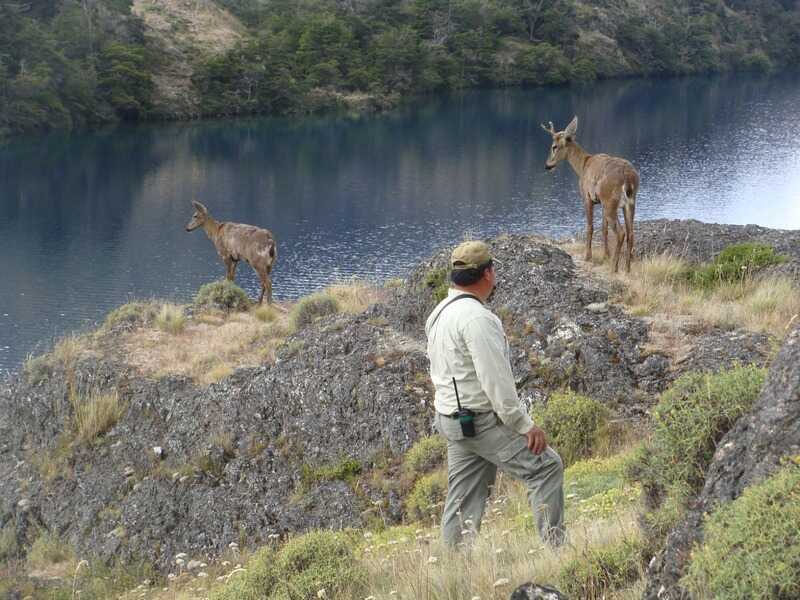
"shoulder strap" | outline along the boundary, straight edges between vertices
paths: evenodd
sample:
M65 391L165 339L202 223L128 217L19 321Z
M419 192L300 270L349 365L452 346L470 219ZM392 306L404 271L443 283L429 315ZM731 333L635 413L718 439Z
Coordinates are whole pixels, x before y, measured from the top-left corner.
M464 293L457 296L453 298L442 307L436 315L430 326L430 330L432 330L434 325L439 318L439 317L446 308L456 301L467 298L471 298L480 303L483 304L477 297L471 294Z

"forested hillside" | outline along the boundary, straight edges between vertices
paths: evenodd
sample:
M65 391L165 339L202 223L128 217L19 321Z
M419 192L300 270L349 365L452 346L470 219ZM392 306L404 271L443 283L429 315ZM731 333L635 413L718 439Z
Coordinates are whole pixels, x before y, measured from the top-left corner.
M389 106L408 96L464 87L555 84L629 75L665 75L740 70L778 70L800 66L800 4L793 0L165 0L1 0L0 5L0 134L98 125L115 121L260 113L295 114L348 105L370 108ZM212 26L219 27L219 35L202 35Z

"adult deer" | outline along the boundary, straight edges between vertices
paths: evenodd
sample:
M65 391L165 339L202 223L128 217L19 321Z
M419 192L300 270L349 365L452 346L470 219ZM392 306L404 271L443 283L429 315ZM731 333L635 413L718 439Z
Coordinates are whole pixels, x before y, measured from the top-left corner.
M589 154L577 143L575 138L578 122L576 115L563 132L556 132L551 121L548 127L542 124L542 128L552 136L552 146L544 168L549 171L553 169L563 160L567 160L578 177L580 193L584 203L586 218L586 245L585 260L590 261L592 257L593 215L593 205L601 204L603 212L602 225L603 241L605 257L609 256L608 241L608 231L609 225L614 230L616 245L613 257L613 271L617 273L622 244L627 238L627 251L624 269L629 272L633 252L635 201L639 186L639 177L637 172L628 160L605 154ZM623 210L625 225L624 231L619 221L618 214L619 207Z
M276 243L270 231L250 225L227 222L219 222L213 219L204 205L196 201L191 201L195 211L190 222L186 226L186 231L190 232L199 227L203 228L223 261L227 269L226 278L233 282L238 261L243 259L255 270L261 281L261 294L259 298L260 305L266 292L268 305L272 302L272 286L270 274L276 259Z

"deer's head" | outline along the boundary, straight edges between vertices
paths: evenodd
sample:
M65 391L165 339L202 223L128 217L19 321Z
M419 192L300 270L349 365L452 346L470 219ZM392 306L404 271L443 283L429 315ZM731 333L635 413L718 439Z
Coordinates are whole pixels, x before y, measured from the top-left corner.
M186 226L186 231L190 232L199 227L203 226L208 217L208 210L204 205L196 201L192 201L192 206L194 207L195 211L190 222Z
M576 115L563 132L556 132L552 122L549 122L549 127L542 124L542 128L552 136L552 143L549 156L545 164L545 169L549 171L555 168L559 162L563 160L567 157L568 145L574 141L578 123L578 119Z

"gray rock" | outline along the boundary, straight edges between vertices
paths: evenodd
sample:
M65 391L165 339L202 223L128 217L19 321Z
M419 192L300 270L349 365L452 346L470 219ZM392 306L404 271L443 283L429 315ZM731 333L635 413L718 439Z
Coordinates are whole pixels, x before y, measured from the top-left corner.
M562 594L556 589L548 586L544 586L529 582L518 587L511 595L509 600L566 600L566 596Z
M764 387L750 412L738 420L734 426L721 440L706 474L704 486L700 494L692 503L684 520L668 536L664 548L648 566L645 599L685 599L689 593L677 583L685 570L692 545L702 541L704 515L719 506L738 498L746 487L761 482L780 467L783 458L800 454L800 323L786 337L780 352L772 363Z

